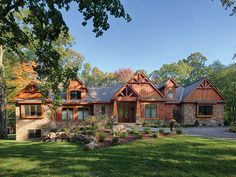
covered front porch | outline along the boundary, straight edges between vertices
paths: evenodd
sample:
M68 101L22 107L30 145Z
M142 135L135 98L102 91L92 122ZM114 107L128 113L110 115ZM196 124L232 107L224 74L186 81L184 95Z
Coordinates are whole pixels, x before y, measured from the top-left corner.
M140 108L140 101L134 100L125 100L127 101L122 100L118 101L119 100L114 100L113 105L113 117L117 119L118 121L118 123L136 123L139 118L141 117Z

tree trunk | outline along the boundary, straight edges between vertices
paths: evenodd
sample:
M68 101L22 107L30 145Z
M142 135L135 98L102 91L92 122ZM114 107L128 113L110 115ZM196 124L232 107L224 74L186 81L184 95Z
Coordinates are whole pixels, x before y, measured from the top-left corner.
M7 112L5 110L6 102L5 91L4 74L3 56L4 50L3 51L3 47L4 46L0 45L0 138L7 138Z

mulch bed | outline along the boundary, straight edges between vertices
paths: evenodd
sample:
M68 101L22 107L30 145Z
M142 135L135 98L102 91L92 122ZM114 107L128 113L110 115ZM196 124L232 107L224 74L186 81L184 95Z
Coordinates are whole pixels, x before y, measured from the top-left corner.
M137 138L136 140L132 134L130 134L126 137L124 138L120 138L119 136L119 142L116 144L112 144L112 140L113 136L110 134L108 134L104 142L98 142L96 147L97 149L107 147L113 146L121 144L123 144L137 140ZM155 138L153 137L152 136L147 134L143 134L143 138L141 139L144 139ZM171 136L171 134L167 134L169 135L159 135L161 136L157 138L162 138Z

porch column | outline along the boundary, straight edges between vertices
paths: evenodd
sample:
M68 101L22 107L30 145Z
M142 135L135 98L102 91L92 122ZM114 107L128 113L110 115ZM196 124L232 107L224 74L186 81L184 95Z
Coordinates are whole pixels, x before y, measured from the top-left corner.
M118 113L117 102L118 101L114 100L113 105L113 118L114 118L117 123L118 121Z
M141 123L141 115L140 102L141 101L137 100L136 109L136 123Z

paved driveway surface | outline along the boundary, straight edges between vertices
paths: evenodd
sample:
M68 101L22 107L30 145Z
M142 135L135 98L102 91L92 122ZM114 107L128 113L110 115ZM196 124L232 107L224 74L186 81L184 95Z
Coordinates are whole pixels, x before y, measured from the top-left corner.
M232 133L227 131L229 129L225 127L195 127L193 128L183 128L183 133L187 135L198 136L210 138L225 139L227 139L236 140L236 133Z

